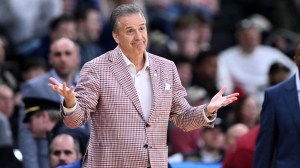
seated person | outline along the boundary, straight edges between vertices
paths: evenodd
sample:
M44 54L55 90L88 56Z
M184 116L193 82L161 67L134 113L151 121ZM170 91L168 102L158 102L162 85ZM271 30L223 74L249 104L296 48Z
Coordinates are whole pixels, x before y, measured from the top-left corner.
M81 166L81 160L79 160L82 156L80 152L80 146L78 140L70 135L66 134L58 134L58 135L54 137L50 145L49 152L49 156L50 164L51 168L55 168L62 165L67 165L76 161L77 164L80 168Z

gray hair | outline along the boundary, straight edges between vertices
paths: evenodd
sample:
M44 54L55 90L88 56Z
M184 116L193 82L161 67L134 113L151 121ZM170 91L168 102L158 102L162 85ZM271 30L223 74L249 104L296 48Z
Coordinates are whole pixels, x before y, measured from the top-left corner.
M133 14L137 14L138 13L145 17L145 16L141 8L134 4L124 4L115 8L112 13L110 19L111 24L113 32L115 32L116 31L118 26L118 22L121 17Z

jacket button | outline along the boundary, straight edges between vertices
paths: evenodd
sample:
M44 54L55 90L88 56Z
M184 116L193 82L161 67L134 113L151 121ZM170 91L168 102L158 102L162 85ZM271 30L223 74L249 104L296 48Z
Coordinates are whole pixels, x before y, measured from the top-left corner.
M146 127L150 127L151 126L147 123L146 122Z
M148 144L146 144L145 143L144 148L148 148Z

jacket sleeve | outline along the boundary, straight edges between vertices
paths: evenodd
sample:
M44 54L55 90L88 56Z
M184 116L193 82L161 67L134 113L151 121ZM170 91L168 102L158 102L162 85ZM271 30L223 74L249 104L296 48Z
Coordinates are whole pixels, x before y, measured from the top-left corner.
M173 90L172 88L173 94L171 112L171 121L173 121L176 126L180 128L184 131L189 131L202 127L213 127L213 122L207 122L204 117L203 112L205 105L206 104L195 107L190 106L186 99L187 94L185 89L181 84L181 82L175 65L173 62L172 66L173 80Z
M67 126L71 128L75 128L80 126L86 123L90 115L90 113L95 111L99 100L99 92L100 88L99 83L99 71L97 67L94 62L87 62L83 67L80 74L80 79L76 87L75 92L76 92L77 104L76 109L72 113L68 115L64 115L63 107L62 109L61 107L61 111L63 118L64 116L64 122Z

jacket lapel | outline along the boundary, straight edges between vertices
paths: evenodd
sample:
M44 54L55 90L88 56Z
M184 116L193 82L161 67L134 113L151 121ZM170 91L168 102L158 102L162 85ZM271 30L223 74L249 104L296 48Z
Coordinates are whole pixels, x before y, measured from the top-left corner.
M154 60L152 55L147 53L149 57L148 56L149 60L150 67L149 65L150 71L150 75L152 87L153 95L153 102L152 107L150 112L150 116L148 122L153 118L156 106L158 100L159 92L160 73L158 64Z
M144 118L141 106L135 86L134 82L132 79L127 66L123 58L122 59L122 54L119 48L119 46L112 51L112 53L109 58L110 62L110 68L113 74L116 78L122 88L131 101L143 120L144 120Z
M284 94L284 100L287 102L285 102L288 106L288 110L292 112L291 113L292 119L297 128L300 134L300 108L299 104L298 95L295 79L295 76L291 77L293 78L290 78L285 89L285 91L288 93Z

